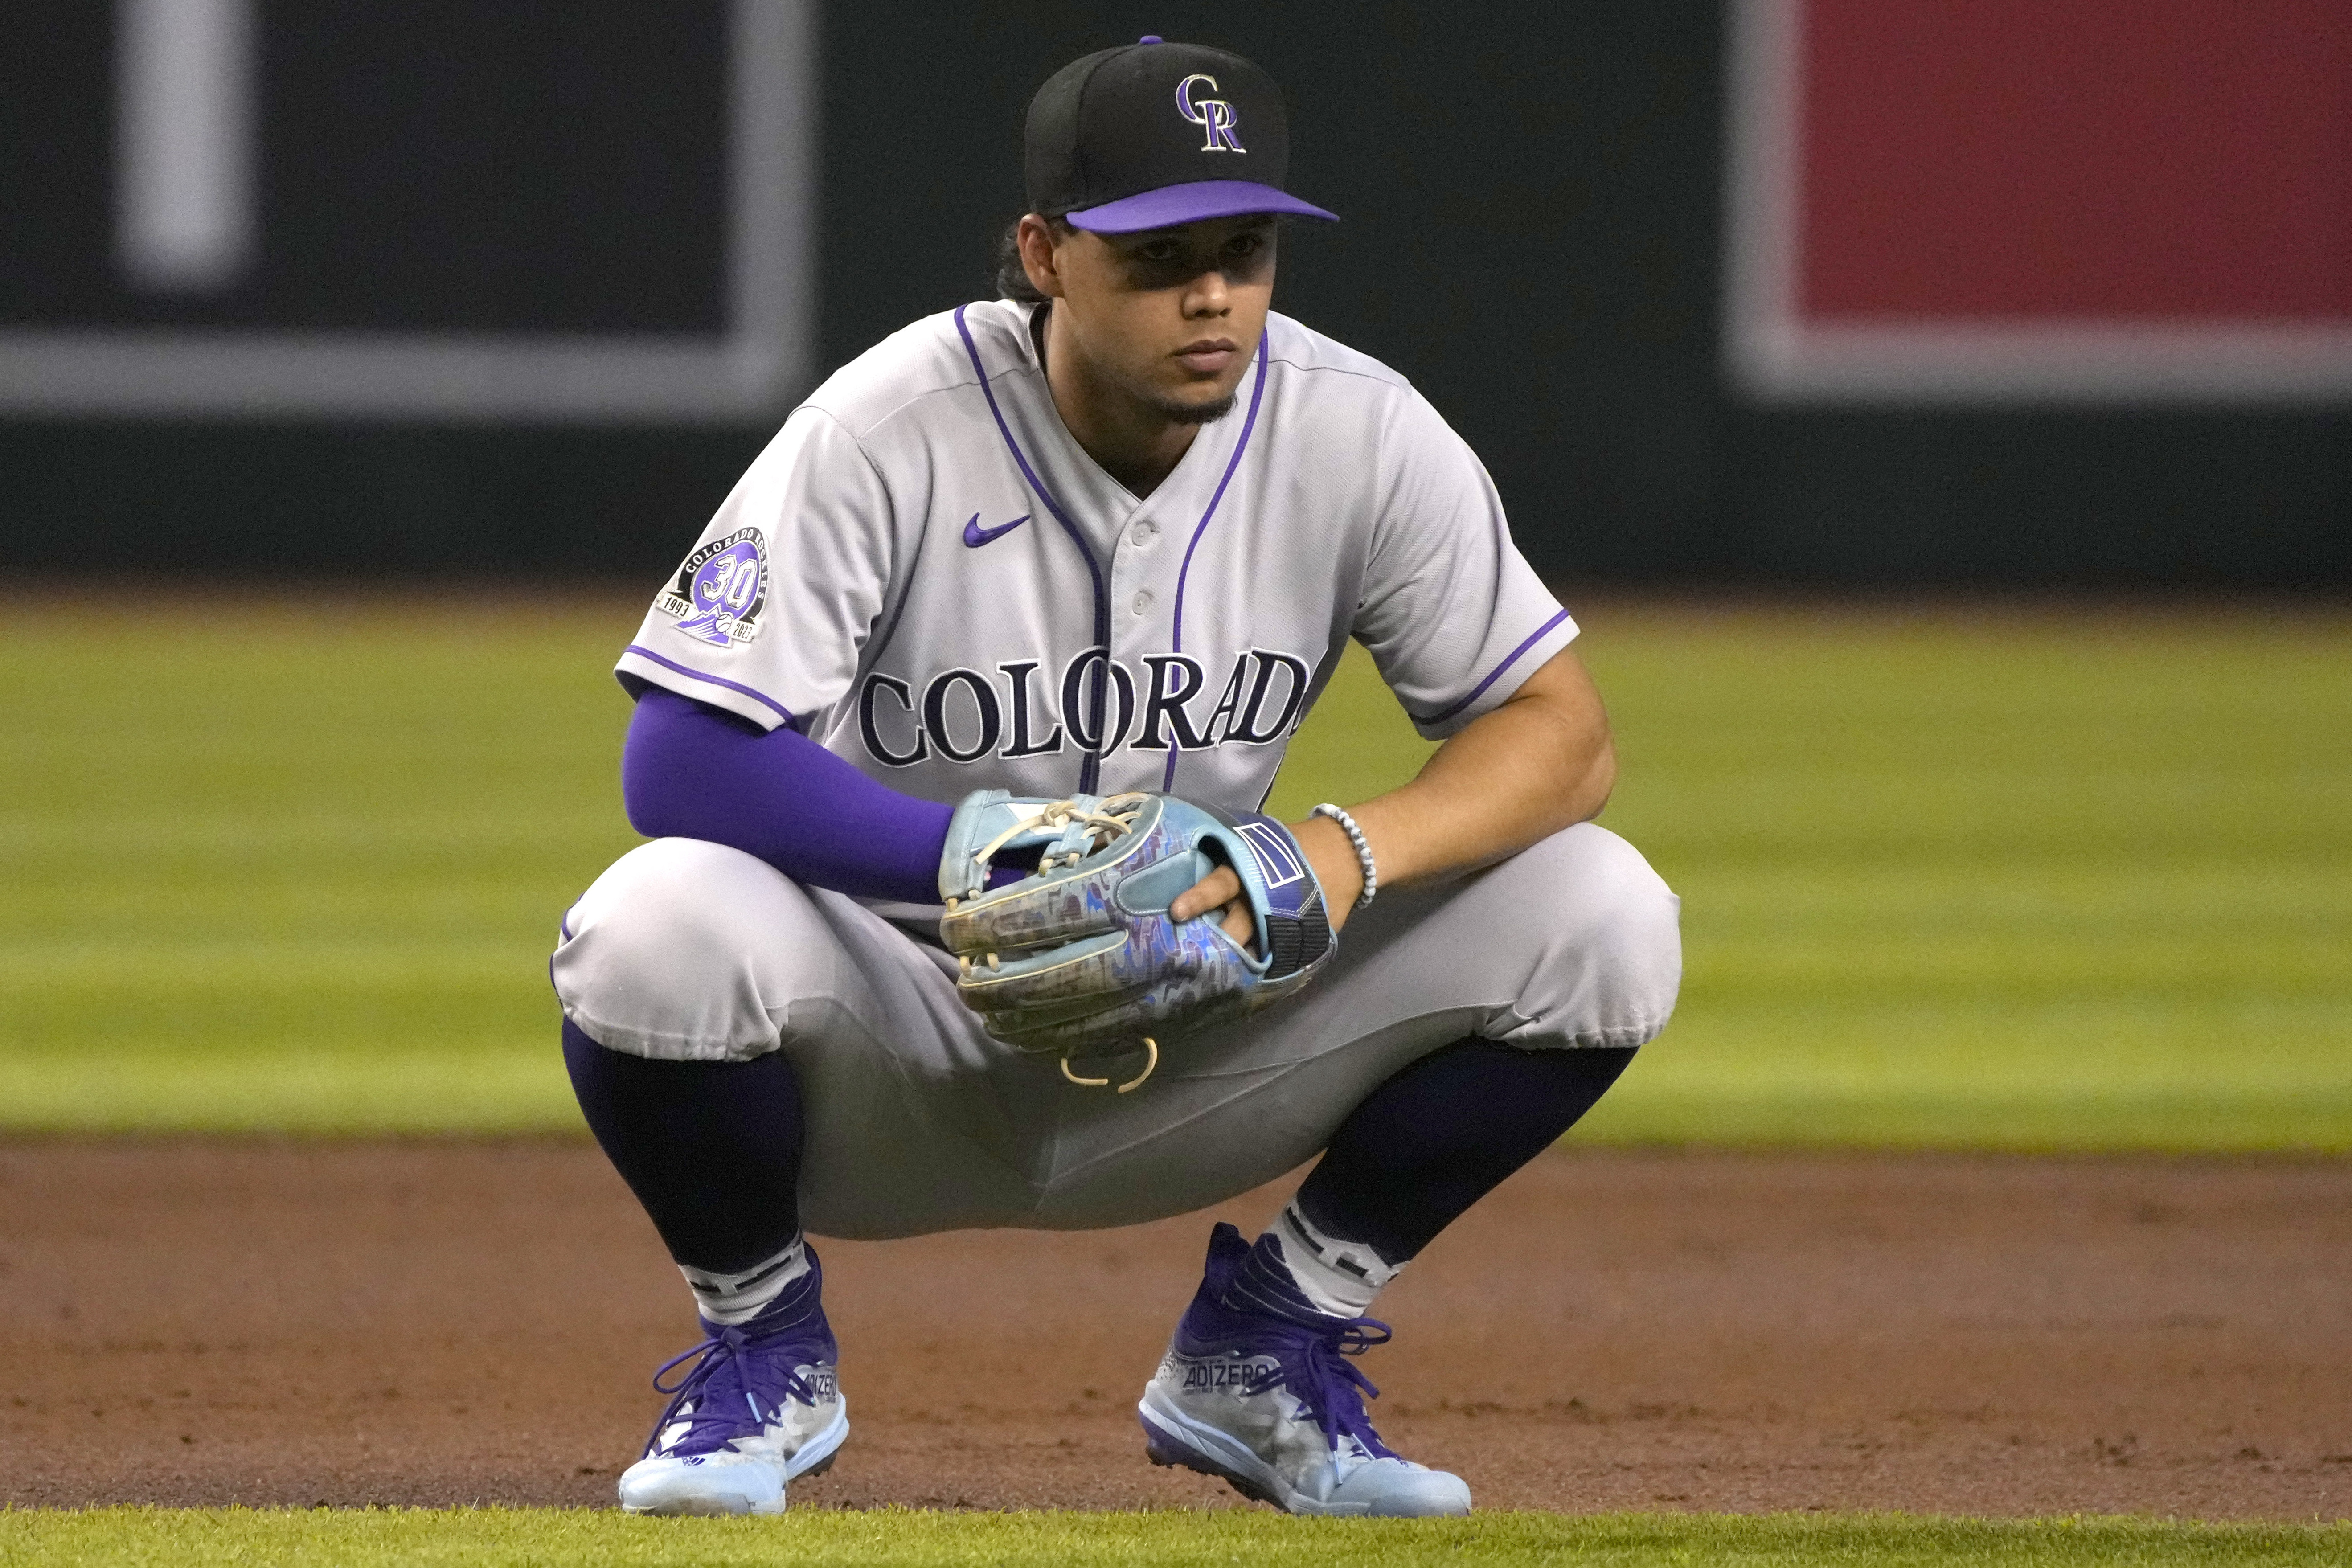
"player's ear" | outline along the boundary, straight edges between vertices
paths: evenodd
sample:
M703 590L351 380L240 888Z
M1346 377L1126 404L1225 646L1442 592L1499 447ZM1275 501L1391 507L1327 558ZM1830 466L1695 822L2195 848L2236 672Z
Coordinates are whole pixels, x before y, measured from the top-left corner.
M1017 229L1017 244L1024 271L1033 286L1050 300L1061 298L1066 293L1057 269L1053 225L1034 213L1022 216Z

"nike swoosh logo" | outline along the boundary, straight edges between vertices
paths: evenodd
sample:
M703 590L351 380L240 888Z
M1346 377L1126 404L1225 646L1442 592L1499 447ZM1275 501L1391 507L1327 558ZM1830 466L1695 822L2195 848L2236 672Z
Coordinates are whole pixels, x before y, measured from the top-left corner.
M992 528L983 529L980 527L980 514L975 512L963 527L962 541L966 546L976 549L987 544L1016 529L1030 520L1030 514L1025 514L1008 522Z

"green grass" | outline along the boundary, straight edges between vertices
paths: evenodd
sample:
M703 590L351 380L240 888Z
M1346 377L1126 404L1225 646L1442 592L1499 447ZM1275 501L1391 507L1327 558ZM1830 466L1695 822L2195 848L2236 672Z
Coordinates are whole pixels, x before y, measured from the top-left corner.
M1593 1124L1596 1136L1963 1144L2030 1148L2352 1149L2352 622L2236 614L2088 616L2053 612L2028 616L1731 615L1697 626L1660 618L1602 626L1591 657L1622 721L1626 781L1609 816L1686 893L1690 973L1680 1024Z
M479 1563L747 1565L782 1562L849 1564L1172 1564L1328 1567L1333 1564L1574 1563L1582 1568L1770 1568L1833 1564L1843 1568L2149 1568L2213 1564L2239 1568L2321 1568L2352 1553L2352 1527L2186 1524L2142 1520L2095 1519L1990 1522L1895 1515L1622 1516L1489 1515L1445 1522L1298 1521L1262 1512L1084 1514L798 1511L775 1520L644 1521L605 1511L371 1510L366 1511L107 1509L82 1512L0 1511L0 1561L34 1563Z
M1685 898L1688 979L1677 1023L1579 1132L1580 1138L2073 1149L2352 1149L2352 622L2240 612L2113 615L1611 610L1591 612L1583 648L1612 703L1624 766L1606 822L1639 844ZM0 668L14 709L0 797L0 1125L47 1129L524 1130L577 1127L554 1056L544 957L560 909L634 839L617 811L616 759L626 705L605 671L638 612L619 601L538 609L423 601L110 611L0 606ZM1275 805L1360 798L1409 776L1426 752L1356 654L1299 738Z
M0 671L16 698L15 749L0 796L0 1112L18 1127L487 1130L577 1125L553 1051L545 955L562 906L634 838L617 812L617 752L627 705L605 670L633 626L617 605L556 614L419 605L265 609L184 605L130 617L18 608L0 629Z

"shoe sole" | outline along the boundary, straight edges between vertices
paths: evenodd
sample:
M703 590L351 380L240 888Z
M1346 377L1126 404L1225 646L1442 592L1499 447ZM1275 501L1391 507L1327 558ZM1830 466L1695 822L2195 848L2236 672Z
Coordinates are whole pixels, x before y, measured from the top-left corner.
M1145 1436L1147 1458L1156 1466L1184 1468L1224 1481L1242 1496L1296 1515L1354 1517L1369 1511L1362 1506L1317 1504L1289 1493L1256 1458L1226 1435L1172 1411L1153 1408L1149 1392L1137 1411Z
M625 1515L640 1518L731 1518L773 1516L784 1512L785 1509L735 1508L714 1502L698 1500L692 1503L650 1507L622 1505L620 1510Z
M1148 1460L1156 1467L1186 1468L1226 1482L1232 1489L1247 1500L1283 1508L1276 1497L1242 1475L1217 1463L1188 1446L1164 1436L1149 1418L1139 1418L1145 1433L1145 1446Z
M1156 1466L1182 1468L1223 1480L1242 1496L1297 1516L1351 1518L1376 1517L1462 1517L1470 1511L1465 1488L1460 1507L1395 1512L1373 1502L1334 1503L1305 1497L1284 1486L1264 1461L1226 1433L1155 1404L1150 1388L1137 1408L1149 1459ZM1459 1488L1459 1478L1448 1478Z
M798 1449L785 1469L785 1481L822 1475L831 1468L849 1432L845 1396L838 1399L835 1416L825 1427Z
M845 1397L840 1401L835 1420L797 1451L785 1468L785 1483L822 1476L833 1468L849 1432ZM750 1514L785 1511L783 1507L769 1510L727 1508L723 1505L648 1508L622 1505L623 1513L646 1517L740 1517Z

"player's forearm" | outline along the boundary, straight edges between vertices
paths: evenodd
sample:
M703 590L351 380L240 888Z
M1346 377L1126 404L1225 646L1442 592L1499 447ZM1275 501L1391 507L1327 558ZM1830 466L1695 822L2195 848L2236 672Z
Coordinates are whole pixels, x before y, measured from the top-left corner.
M1410 784L1357 808L1354 814L1375 847L1384 881L1405 885L1496 862L1600 812L1614 782L1614 756L1605 724L1538 698L1507 703L1450 739Z
M747 721L657 687L645 691L633 718L623 759L624 796L631 825L648 837L691 837L729 846L752 855L802 883L854 894L921 903L935 901L939 861L952 808L894 792L789 728L764 732Z
M1442 745L1413 782L1350 808L1372 849L1382 886L1411 885L1500 861L1567 827L1599 815L1614 784L1615 763L1605 710L1579 660L1565 651L1527 682L1511 700L1475 721ZM1351 847L1338 826L1319 817L1298 831L1336 906L1349 907L1360 888L1360 868Z

